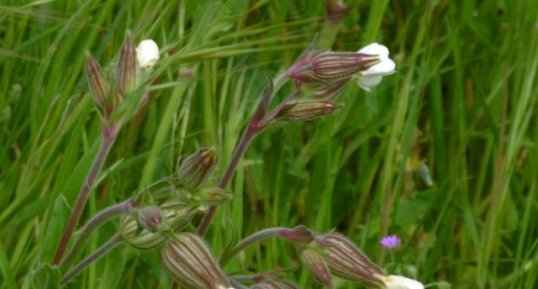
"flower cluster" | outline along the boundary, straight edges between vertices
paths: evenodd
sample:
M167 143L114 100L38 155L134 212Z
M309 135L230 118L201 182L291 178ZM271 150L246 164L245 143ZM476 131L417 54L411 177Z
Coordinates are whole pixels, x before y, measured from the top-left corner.
M230 194L224 190L249 142L268 125L280 120L307 121L330 114L342 105L333 100L348 82L355 81L364 91L369 91L380 83L383 77L394 73L396 64L389 57L389 48L377 43L372 43L355 52L307 51L287 70L283 80L292 80L295 88L291 94L271 110L269 104L280 86L272 83L266 89L218 186L211 185L212 173L217 162L214 150L203 148L179 162L176 174L147 187L140 195L133 199L137 207L123 211L119 239L138 249L150 249L162 245L161 258L164 267L182 288L193 289L224 289L243 288L247 285L256 289L294 289L299 288L295 283L273 276L259 274L244 278L226 274L222 268L231 256L245 248L249 244L272 235L285 239L298 248L301 262L318 282L333 288L333 278L337 277L384 289L424 289L423 283L398 275L388 275L350 240L341 234L334 232L316 234L304 226L265 229L241 241L223 254L219 263L203 237L216 207L230 198ZM143 105L147 93L145 85L150 70L159 59L159 48L153 40L145 39L135 48L129 34L121 50L112 85L104 75L98 62L89 57L86 67L91 92L107 123L118 127ZM336 22L348 9L339 2L328 1L329 19ZM198 212L206 213L197 228L197 234L181 232ZM385 248L394 248L400 245L400 239L395 235L382 238L381 243ZM299 97L305 94L313 97L305 99Z

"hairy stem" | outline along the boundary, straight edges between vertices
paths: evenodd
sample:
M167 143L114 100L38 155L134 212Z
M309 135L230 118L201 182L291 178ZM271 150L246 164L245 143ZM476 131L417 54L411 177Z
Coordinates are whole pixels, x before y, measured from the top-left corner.
M72 263L78 255L84 244L88 239L92 232L93 232L101 225L115 216L125 214L130 212L136 202L135 198L131 198L122 202L109 207L103 210L97 214L89 221L86 224L81 230L80 235L71 249L60 265L63 268L68 268Z
M114 126L104 126L102 135L103 137L100 147L92 166L82 186L74 206L63 234L59 245L52 262L53 264L58 265L62 259L71 238L76 228L89 196L92 188L103 165L117 136L117 128Z
M245 248L254 243L274 236L280 236L282 232L289 229L285 227L276 227L272 228L268 228L257 232L249 236L242 240L233 247L225 251L222 256L220 262L221 267L224 267L234 255L245 249Z
M68 272L64 275L61 281L62 286L69 282L73 278L83 271L89 265L103 256L118 245L123 239L120 234L117 234L99 248L95 252L88 256L75 266Z

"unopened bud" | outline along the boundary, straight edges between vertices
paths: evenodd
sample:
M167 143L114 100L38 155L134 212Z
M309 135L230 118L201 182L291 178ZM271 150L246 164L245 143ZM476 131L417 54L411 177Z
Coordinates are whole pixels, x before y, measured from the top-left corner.
M189 188L195 189L205 182L205 181L209 176L216 163L215 155L214 150L205 148L199 150L195 153L184 160L181 164L178 170L178 178L181 184L182 184Z
M344 79L336 81L327 84L322 82L312 83L307 83L301 86L303 93L310 94L315 98L322 99L329 99L338 94L345 86L348 83L349 79Z
M331 272L336 276L350 280L380 285L382 282L378 276L382 274L382 270L369 259L357 246L344 236L336 232L332 232L320 236L315 239L315 244L323 249L326 261Z
M264 279L258 282L253 284L251 288L254 289L299 289L300 287L296 284L292 282L284 280L269 279L265 278Z
M145 210L141 209L137 215L138 219L128 214L122 218L120 229L120 233L124 240L130 245L138 249L150 249L155 247L164 242L166 238L161 231L168 229L174 229L181 228L189 222L195 210L191 207L182 204L170 203L166 203L162 205L161 217L165 218L157 225L159 217L153 207L149 207Z
M317 118L331 114L337 108L341 107L341 104L328 100L310 100L308 101L300 101L283 115L283 117L289 120L304 121L312 120Z
M162 228L164 221L165 223L163 211L159 207L155 206L147 206L149 207L144 207L138 210L137 214L138 222L143 228L151 232L155 232Z
M110 90L108 83L105 78L102 72L102 69L98 62L92 57L89 55L86 64L86 74L90 88L91 94L96 102L102 109L106 109L107 105L107 99L109 98Z
M323 255L315 249L309 248L305 248L301 253L301 261L307 268L317 281L329 287L333 288L332 279L332 275L330 270Z
M116 74L116 87L119 94L124 97L129 95L135 88L136 84L136 75L137 63L136 48L132 40L130 33L127 33L126 38L122 46L120 54L120 58L118 64Z
M181 288L192 289L201 289L230 288L229 282L220 268L217 262L203 239L197 235L188 233L177 234L175 239L168 241L164 247L161 255L163 264L166 269L174 278Z
M145 229L140 226L138 222L132 215L127 215L122 218L120 229L120 233L123 239L130 245L135 248L144 250L153 248L164 242L165 238L161 232L152 232Z

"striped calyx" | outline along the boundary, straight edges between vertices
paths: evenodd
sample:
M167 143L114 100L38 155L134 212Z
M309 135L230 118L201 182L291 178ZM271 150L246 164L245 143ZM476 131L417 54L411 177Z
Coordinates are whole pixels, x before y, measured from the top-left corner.
M188 188L192 189L196 189L200 187L207 179L210 175L216 163L215 153L213 149L205 148L199 150L182 161L177 173L177 176L180 183Z
M332 279L332 275L325 258L324 259L324 255L314 248L307 248L301 251L301 261L307 268L317 281L331 288L333 287Z
M120 58L116 70L116 88L118 93L123 97L127 96L135 89L136 83L137 59L137 55L136 48L132 40L130 33L128 33L124 42L122 46L120 54Z
M374 55L370 55L352 52L342 52L324 51L312 59L312 69L314 77L325 82L329 81L330 82L345 79L349 79L354 75L359 72L367 69L378 62L379 62L378 57Z
M354 52L317 51L310 51L299 58L295 64L289 69L287 75L291 78L301 83L313 83L320 82L326 85L330 85L335 82L339 82L343 80L348 81L356 74L367 69L379 62L378 56Z
M289 120L298 121L308 121L331 114L334 111L343 105L330 100L306 100L297 102L292 108L286 111L282 117Z
M181 233L176 235L174 239L169 240L163 248L161 256L163 264L166 269L174 278L181 288L192 289L206 289L229 288L230 284L218 264L210 250L202 238L195 234L187 233Z
M88 56L85 69L91 93L95 101L101 108L105 110L109 107L110 97L110 88L108 83L106 79L103 74L102 69L98 62L92 57Z
M331 232L317 237L314 242L316 246L323 249L325 259L332 274L345 279L372 284L382 285L383 283L378 276L383 275L382 270L367 257L357 246L344 236L335 232Z

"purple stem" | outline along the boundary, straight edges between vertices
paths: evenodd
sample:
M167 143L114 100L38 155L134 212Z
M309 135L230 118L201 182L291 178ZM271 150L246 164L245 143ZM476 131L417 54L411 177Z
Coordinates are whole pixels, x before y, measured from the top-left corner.
M283 231L289 230L289 228L283 227L275 227L273 228L269 228L256 232L242 240L238 243L232 248L224 252L221 258L220 263L221 267L224 267L234 255L243 250L250 245L256 242L275 236L281 236Z
M71 238L75 230L89 196L91 189L95 182L99 172L102 167L117 136L117 131L115 126L106 126L105 124L102 134L103 138L98 153L90 170L82 186L68 221L58 248L52 262L54 265L58 265L62 259Z

